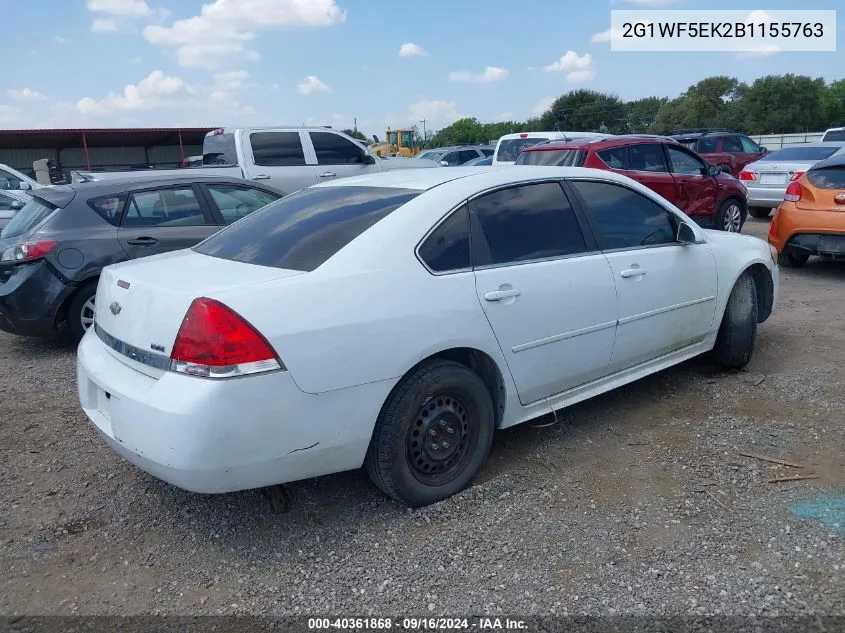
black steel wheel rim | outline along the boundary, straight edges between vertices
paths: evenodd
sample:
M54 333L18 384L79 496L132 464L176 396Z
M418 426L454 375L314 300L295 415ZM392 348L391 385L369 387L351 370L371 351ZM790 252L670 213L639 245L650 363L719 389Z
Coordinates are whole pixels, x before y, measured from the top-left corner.
M407 459L411 472L417 480L426 485L443 485L453 480L464 470L471 458L472 448L478 437L478 416L465 397L452 392L443 392L427 398L411 422L406 438Z

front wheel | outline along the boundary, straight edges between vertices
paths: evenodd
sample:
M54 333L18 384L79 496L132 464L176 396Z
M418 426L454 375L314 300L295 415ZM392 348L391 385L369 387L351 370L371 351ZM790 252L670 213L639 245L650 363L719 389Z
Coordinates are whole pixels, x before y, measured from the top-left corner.
M729 199L724 202L719 209L716 215L716 228L729 232L740 232L745 220L745 214L741 204L736 199Z
M746 271L737 280L730 294L717 337L713 352L715 359L719 365L727 369L739 369L745 366L750 361L755 347L758 318L758 308L756 287L753 277Z
M491 396L480 377L464 365L449 361L435 361L421 366L405 377L389 396L379 415L365 462L366 469L373 482L387 495L410 506L424 506L448 498L467 487L483 466L490 452L495 423L494 408Z
M748 212L752 217L757 218L765 218L769 217L772 209L765 207L749 207Z

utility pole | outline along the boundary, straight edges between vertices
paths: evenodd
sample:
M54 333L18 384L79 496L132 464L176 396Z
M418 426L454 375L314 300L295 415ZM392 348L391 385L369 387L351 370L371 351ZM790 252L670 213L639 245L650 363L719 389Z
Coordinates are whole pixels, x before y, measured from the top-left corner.
M424 120L418 121L423 124L423 147L425 147L427 141L426 126L426 119L422 119Z
M353 124L353 129L357 134L358 129L357 128L357 118L353 118L354 126Z

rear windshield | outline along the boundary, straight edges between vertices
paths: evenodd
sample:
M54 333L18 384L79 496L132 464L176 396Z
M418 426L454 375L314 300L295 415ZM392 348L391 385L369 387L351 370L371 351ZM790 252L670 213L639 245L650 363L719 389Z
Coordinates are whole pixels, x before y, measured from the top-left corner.
M549 138L535 137L533 138L523 138L502 140L497 147L495 160L499 162L515 162L521 151L525 147L532 146L545 141Z
M205 137L203 145L203 157L202 161L203 165L237 165L238 161L236 151L234 134L219 134Z
M349 243L386 216L421 193L417 190L371 187L323 187L301 190L255 212L197 245L194 249L198 253L235 261L292 270L313 271Z
M45 201L38 198L33 198L11 220L0 233L0 238L18 237L27 233L34 229L50 216L57 207Z
M515 163L522 165L567 166L583 166L587 153L586 151L577 149L563 149L559 150L539 151L523 151Z
M834 147L822 147L815 146L811 147L792 147L786 148L770 153L759 159L761 161L772 161L776 162L783 161L819 161L830 157L840 148Z
M845 141L845 128L840 130L832 130L826 133L823 137L823 142L836 141Z
M812 169L807 172L807 177L811 184L821 189L841 189L845 190L845 164L839 166L835 166L816 169Z

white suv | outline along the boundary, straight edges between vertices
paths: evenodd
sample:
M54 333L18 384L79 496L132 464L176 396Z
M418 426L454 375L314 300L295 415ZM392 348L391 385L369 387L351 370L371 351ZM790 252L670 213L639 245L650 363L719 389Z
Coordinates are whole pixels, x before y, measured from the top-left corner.
M837 127L826 130L820 142L832 142L845 141L845 127Z
M612 135L589 132L576 132L556 131L554 132L528 132L508 134L503 136L498 140L493 158L493 166L508 165L513 165L524 147L535 145L542 142L590 138L604 138Z
M20 190L24 191L43 187L44 186L18 171L6 165L0 164L0 190Z

